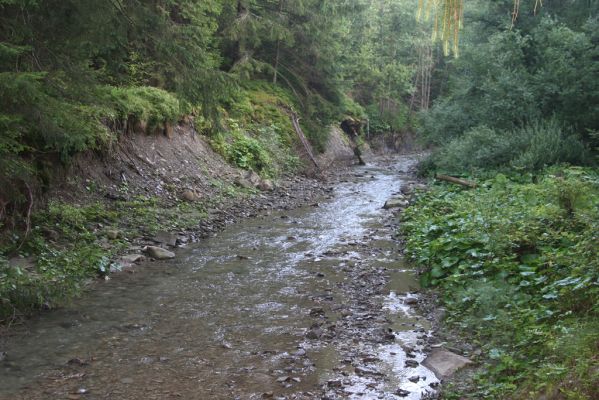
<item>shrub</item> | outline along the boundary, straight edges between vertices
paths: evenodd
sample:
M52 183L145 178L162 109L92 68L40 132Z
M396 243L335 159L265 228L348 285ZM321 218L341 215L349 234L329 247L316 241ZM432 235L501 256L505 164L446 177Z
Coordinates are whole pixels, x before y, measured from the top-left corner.
M484 126L480 126L470 130L463 135L450 141L445 147L433 155L432 160L439 169L449 172L458 173L474 172L478 170L498 169L512 167L530 171L539 170L546 166L560 163L583 164L587 163L589 159L589 153L583 144L575 135L566 133L555 120L537 122L512 131L499 131Z
M588 162L589 158L589 153L579 138L572 134L566 133L562 127L554 120L542 123L533 123L515 133L522 136L524 144L522 151L513 159L512 164L517 167L529 170L539 170L545 166L559 163L584 164Z

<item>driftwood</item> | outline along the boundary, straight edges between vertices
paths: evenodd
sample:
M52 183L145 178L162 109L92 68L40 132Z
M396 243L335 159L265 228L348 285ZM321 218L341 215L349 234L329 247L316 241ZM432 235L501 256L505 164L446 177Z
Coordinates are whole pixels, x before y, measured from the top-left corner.
M305 149L308 156L313 163L316 167L318 171L322 171L314 156L312 152L311 147L304 134L299 123L299 118L295 112L291 112L291 117L294 129Z
M463 179L450 176L441 174L437 174L436 179L449 182L452 183L461 185L466 187L475 188L477 187L477 183Z

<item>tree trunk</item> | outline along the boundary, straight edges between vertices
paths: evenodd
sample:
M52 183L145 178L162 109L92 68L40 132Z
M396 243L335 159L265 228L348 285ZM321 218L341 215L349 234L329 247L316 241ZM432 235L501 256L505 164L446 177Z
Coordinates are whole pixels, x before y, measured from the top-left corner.
M460 185L472 188L476 188L477 186L478 185L474 182L450 176L441 174L437 174L436 179Z
M242 32L237 40L237 56L235 61L235 65L236 64L242 61L247 55L246 34ZM245 23L244 19L248 17L249 11L248 7L245 0L237 0L237 17L239 25Z
M280 45L281 39L277 37L276 52L274 66L273 84L277 85L278 71L279 62L280 54ZM283 10L283 0L279 0L279 16L281 17Z

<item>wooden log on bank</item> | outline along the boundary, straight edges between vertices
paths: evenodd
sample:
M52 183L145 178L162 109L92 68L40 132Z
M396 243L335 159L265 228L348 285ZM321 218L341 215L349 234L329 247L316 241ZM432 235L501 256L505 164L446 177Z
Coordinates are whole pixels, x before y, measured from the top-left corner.
M441 174L437 174L436 179L456 184L461 185L466 187L475 188L477 187L477 183L467 180L450 176Z
M314 156L312 152L311 147L303 132L299 123L299 117L295 112L291 111L291 115L292 123L294 129L305 149L308 156L319 172L323 172L322 171Z

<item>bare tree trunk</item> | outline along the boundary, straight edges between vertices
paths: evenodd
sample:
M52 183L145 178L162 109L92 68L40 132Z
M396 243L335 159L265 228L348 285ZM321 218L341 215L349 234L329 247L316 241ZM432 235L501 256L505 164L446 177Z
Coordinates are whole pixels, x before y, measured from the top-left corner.
M237 40L237 58L236 63L242 62L246 58L247 54L247 50L245 34L242 33ZM245 0L237 0L237 16L239 23L243 24L245 18L248 18L249 10Z
M277 39L276 52L274 67L273 84L277 85L278 69L280 53L280 38L278 41Z
M277 38L276 52L274 66L273 84L277 85L278 71L279 62L280 54L280 45L281 39ZM283 10L283 0L279 0L279 13L281 17Z

